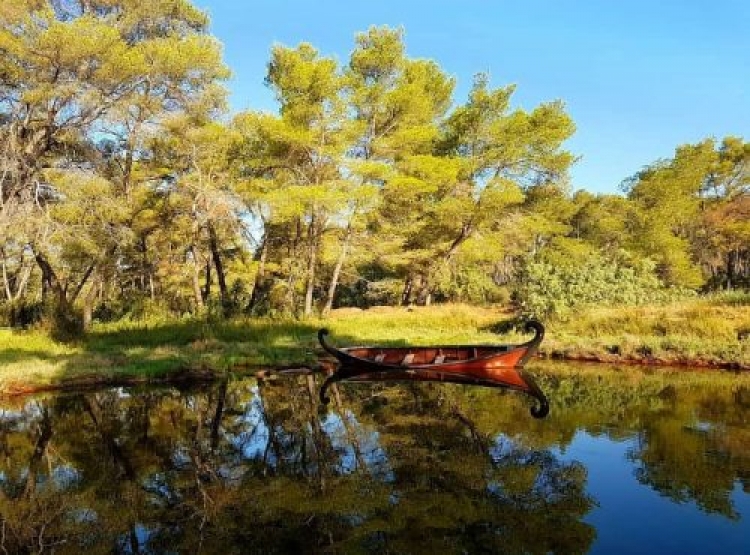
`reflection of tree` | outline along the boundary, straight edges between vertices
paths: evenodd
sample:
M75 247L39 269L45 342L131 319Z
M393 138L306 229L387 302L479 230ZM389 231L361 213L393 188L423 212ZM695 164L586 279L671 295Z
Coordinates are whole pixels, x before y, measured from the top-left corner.
M586 552L596 532L582 520L593 504L585 492L586 472L581 464L560 461L550 447L563 446L576 432L578 419L602 434L600 422L609 423L608 433L622 438L643 429L635 456L643 481L676 499L696 499L703 509L732 515L727 494L747 463L747 436L742 425L744 414L729 395L674 393L639 401L638 394L653 386L643 383L628 389L619 380L587 380L578 376L575 391L562 378L547 384L557 402L552 417L543 424L528 417L520 397L487 390L426 385L346 387L329 412L320 414L315 398L316 385L307 376L298 383L230 381L192 390L107 391L35 399L0 415L0 507L3 549L13 553L54 552L131 553L192 552L258 553L327 551L336 552ZM706 458L696 466L695 460L708 450L723 456ZM694 414L707 425L696 427Z
M451 399L428 387L414 387L409 397L391 399L387 404L377 406L371 417L382 423L380 437L393 471L392 493L398 500L384 516L385 524L377 535L382 548L396 552L409 552L435 550L442 552L582 552L587 550L594 536L593 529L579 520L591 509L591 500L584 494L585 472L579 464L562 464L547 451L531 451L512 441L492 445L492 440L500 431L473 417L476 412L455 389Z
M537 446L545 439L552 441L557 433L562 447L567 443L563 438L572 437L577 429L584 429L593 435L605 433L612 438L635 438L635 447L628 456L636 465L636 477L642 483L652 487L661 494L677 502L693 501L705 512L721 514L730 518L737 518L731 495L738 480L747 491L750 480L747 471L750 466L750 432L747 427L747 404L743 406L742 389L725 375L715 377L685 371L675 374L628 368L625 372L596 367L558 368L552 375L542 377L540 381L553 402L551 429L540 433L538 427L529 435ZM510 431L522 425L507 417L500 417Z
M648 484L660 493L678 502L695 501L702 510L711 513L718 513L733 519L739 518L731 498L736 480L743 480L746 488L748 482L743 473L750 465L750 436L744 424L745 417L737 413L735 404L728 395L713 391L697 393L686 391L679 394L690 397L688 402L673 402L668 409L648 415L643 424L644 431L638 437L637 447L630 455L637 465L636 476L641 483Z

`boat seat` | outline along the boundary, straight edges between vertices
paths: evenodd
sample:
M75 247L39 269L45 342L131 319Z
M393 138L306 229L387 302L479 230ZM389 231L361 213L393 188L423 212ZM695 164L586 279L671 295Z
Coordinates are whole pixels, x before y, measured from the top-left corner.
M441 364L445 362L446 356L442 354L438 354L435 358L433 362L435 364Z
M414 353L409 353L404 356L404 357L401 363L404 366L412 364L412 363L414 359Z
M379 353L379 354L375 356L374 361L378 363L382 363L384 360L386 355L384 354L386 353Z

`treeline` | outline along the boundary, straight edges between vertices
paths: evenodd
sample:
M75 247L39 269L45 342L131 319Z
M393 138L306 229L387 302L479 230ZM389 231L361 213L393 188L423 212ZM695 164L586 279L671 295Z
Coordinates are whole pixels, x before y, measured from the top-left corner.
M562 312L579 302L642 302L676 291L742 287L750 284L750 144L733 137L679 147L672 159L659 161L625 181L622 196L573 192L566 174L576 157L563 147L576 128L558 100L526 110L512 106L513 86L492 87L485 75L478 75L465 102L453 99L455 81L433 61L408 57L402 30L376 26L356 36L353 51L345 63L322 55L311 45L273 46L265 80L278 99L278 112L227 113L221 45L207 33L208 17L185 0L146 3L135 0L5 0L0 8L0 243L3 315L9 324L25 324L46 316L73 329L99 319L154 314L312 314L336 307L443 302L516 302L530 313Z

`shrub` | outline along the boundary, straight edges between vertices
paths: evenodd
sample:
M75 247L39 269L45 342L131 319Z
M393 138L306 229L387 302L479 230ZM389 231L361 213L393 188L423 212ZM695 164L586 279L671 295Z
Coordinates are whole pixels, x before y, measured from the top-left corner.
M59 342L70 342L81 338L84 334L84 328L82 312L66 303L55 303L52 309L50 324L50 336L55 340Z
M41 322L49 311L49 307L40 301L31 302L18 301L14 303L3 303L0 307L0 322L4 325L16 328L26 328L34 326Z
M580 257L541 256L534 260L529 260L523 265L518 286L514 292L514 299L525 315L543 318L552 316L564 319L574 311L588 305L602 306L660 304L691 295L692 291L671 287L665 287L656 276L654 263L644 259L631 259L625 252L619 252L612 256L606 256L597 252L590 252Z
M392 306L398 306L401 302L401 296L403 291L404 283L402 279L392 278L394 279L384 279L377 281L372 281L368 282L364 294L364 307L387 305Z
M496 284L489 272L485 268L470 264L456 264L451 266L444 266L437 273L435 277L435 292L436 300L453 302L477 304L507 304L510 299L507 289Z

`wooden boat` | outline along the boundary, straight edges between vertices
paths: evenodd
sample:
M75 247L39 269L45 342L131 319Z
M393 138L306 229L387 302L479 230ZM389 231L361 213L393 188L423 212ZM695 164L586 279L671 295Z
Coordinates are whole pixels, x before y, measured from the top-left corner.
M535 353L544 336L544 327L538 321L529 321L526 326L526 330L535 332L534 337L527 342L516 345L478 345L411 347L389 347L367 346L336 348L327 342L328 329L319 329L318 338L321 346L339 361L338 369L324 381L320 391L320 401L326 405L329 401L326 391L331 384L340 381L434 381L504 388L523 392L535 398L539 404L531 409L533 417L542 418L549 413L549 405L547 399L532 377L523 371L522 367Z

